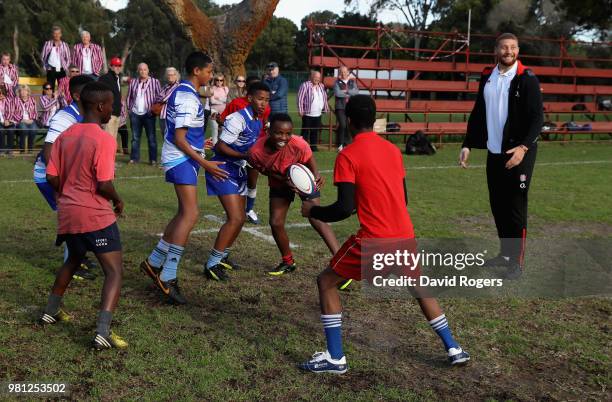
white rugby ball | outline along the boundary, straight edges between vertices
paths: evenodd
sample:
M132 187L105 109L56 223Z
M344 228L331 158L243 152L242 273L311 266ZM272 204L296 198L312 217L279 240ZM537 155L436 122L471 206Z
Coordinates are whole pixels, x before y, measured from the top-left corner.
M310 195L316 192L316 181L314 176L312 172L305 166L301 164L294 164L289 167L288 172L289 177L291 181L298 190L300 192L306 195Z

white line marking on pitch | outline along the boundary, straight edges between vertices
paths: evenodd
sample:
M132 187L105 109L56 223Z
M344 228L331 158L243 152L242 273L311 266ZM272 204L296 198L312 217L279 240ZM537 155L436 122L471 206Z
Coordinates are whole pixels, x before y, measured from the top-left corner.
M543 166L555 166L578 165L601 164L611 164L612 160L592 160L590 161L576 161L554 162L536 162L536 167ZM407 167L405 171L418 170L457 169L459 169L458 165L455 164L451 165L418 166ZM118 181L129 180L163 179L164 175L151 175L147 176L135 176L117 177L114 179ZM0 184L10 184L29 183L33 183L33 179L20 179L16 180L4 180L0 181ZM486 164L481 164L479 165L470 165L469 168L485 168ZM333 170L326 169L328 170L320 170L321 173L333 173Z
M256 237L264 240L272 244L276 244L273 236L263 233L258 228L250 227L243 227L242 231L246 232ZM214 223L223 224L224 220L217 216L208 214L203 216L203 218ZM195 230L190 233L195 234L214 233L218 232L220 228L216 227L217 228L201 229ZM286 225L286 228L291 228L308 227L312 226L308 223L291 223ZM297 244L290 242L290 248L298 248L301 247ZM158 233L157 236L161 237L164 233Z

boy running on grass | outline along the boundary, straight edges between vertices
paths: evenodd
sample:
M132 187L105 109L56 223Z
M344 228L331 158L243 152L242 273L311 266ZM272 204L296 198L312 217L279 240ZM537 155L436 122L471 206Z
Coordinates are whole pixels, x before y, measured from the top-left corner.
M218 196L219 200L225 211L226 221L220 229L203 272L208 279L220 281L229 279L225 269L233 267L231 263L226 263L229 249L239 234L245 222L245 208L247 192L247 153L259 137L262 126L261 118L269 102L270 92L268 86L260 82L256 82L249 86L247 94L250 105L228 116L224 123L223 128L215 147L215 155L212 160L226 163L223 168L230 174L226 180L220 181L207 172L206 174L207 192L209 196Z
M297 163L303 164L309 168L316 178L317 191L309 196L300 196L303 203L311 203L315 205L320 205L320 189L324 183L323 177L319 174L316 163L309 145L302 137L293 135L293 124L290 115L281 113L273 115L270 120L269 135L258 139L249 152L249 163L261 173L267 176L270 189L269 194L270 227L274 238L281 255L282 261L277 267L268 273L275 276L294 271L296 267L285 226L286 219L289 208L295 197L295 193L287 178L287 171L290 166ZM309 219L310 223L323 239L333 255L338 251L339 245L331 227L326 223L313 219Z
M360 226L358 233L348 239L334 256L326 269L321 272L317 279L322 321L327 341L327 351L315 353L311 359L299 365L302 370L319 373L324 372L343 374L348 368L342 345L341 332L342 308L336 285L350 278L361 281L362 239L414 239L413 226L406 207L407 199L403 162L401 153L397 147L374 132L373 127L376 116L376 107L373 99L365 94L352 97L346 108L349 129L354 139L352 144L348 145L337 155L334 171L334 183L338 188L338 200L330 206L322 207L307 203L302 204L302 216L328 222L339 221L348 218L356 208ZM470 357L452 337L447 320L435 298L420 297L417 293L416 298L432 329L440 336L452 365L466 363Z
M123 265L120 236L115 217L122 213L124 205L113 185L117 141L100 127L111 118L113 99L112 90L102 83L93 82L86 85L81 94L84 118L82 124L75 124L61 134L53 144L48 162L46 178L57 194L58 218L57 246L66 241L69 253L68 258L58 272L44 311L38 322L43 325L70 320L70 316L60 309L62 298L86 252L93 252L98 260L105 275L102 293L102 302L98 316L96 333L91 346L96 349L123 348L129 346L122 338L110 331L111 319L120 295ZM112 209L109 200L114 204Z
M185 68L189 73L188 80L182 80L168 100L165 139L162 149L162 164L167 182L173 183L178 201L178 211L166 227L163 236L148 258L141 263L140 267L151 278L171 303L185 304L186 300L180 292L177 276L177 269L190 233L197 222L199 213L197 199L197 189L198 173L200 166L216 180L224 180L228 174L218 165L224 165L223 161L208 161L204 159L204 109L199 96L199 89L209 81L213 71L212 58L201 52L195 52L186 57Z

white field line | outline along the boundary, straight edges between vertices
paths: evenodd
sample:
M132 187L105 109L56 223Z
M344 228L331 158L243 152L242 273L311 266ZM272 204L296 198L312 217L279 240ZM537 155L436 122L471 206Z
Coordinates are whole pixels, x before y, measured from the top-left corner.
M266 227L258 228L252 227L243 227L242 231L246 232L256 237L266 241L272 244L276 244L275 243L273 236L266 234L260 231ZM218 232L220 227L215 227L217 228L201 229L195 230L190 233L193 235L209 233L214 233ZM204 219L219 224L223 224L224 220L217 216L213 215L203 215ZM291 223L286 225L286 228L293 228L310 227L310 223ZM290 248L297 248L301 247L298 244L290 243ZM162 233L155 234L160 237L164 234Z
M536 167L545 166L564 166L579 165L602 164L612 164L612 160L588 160L586 161L575 161L553 162L536 162ZM457 169L459 169L458 165L453 164L451 165L418 166L407 167L405 171L420 170ZM161 175L133 176L117 177L114 179L118 181L129 180L136 180L159 179L163 178L165 176ZM30 179L5 180L0 181L0 184L14 184L25 183L32 184L34 180ZM478 165L469 165L469 168L485 168L486 164L480 164ZM333 170L320 170L321 173L333 173Z

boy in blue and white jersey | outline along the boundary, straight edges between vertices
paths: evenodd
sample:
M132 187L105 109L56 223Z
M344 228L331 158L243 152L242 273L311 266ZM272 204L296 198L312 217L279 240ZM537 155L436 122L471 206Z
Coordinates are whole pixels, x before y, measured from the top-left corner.
M46 179L46 163L49 157L52 145L60 134L73 125L82 121L82 117L79 110L78 102L80 99L80 92L86 84L94 80L87 76L76 76L71 79L69 83L69 88L73 102L56 113L49 122L49 128L45 138L43 148L37 156L34 166L33 177L35 183L53 211L57 211L57 207L55 197L55 192Z
M94 81L90 76L79 75L70 79L69 84L69 88L73 101L68 105L54 114L49 122L49 128L46 135L42 149L37 156L35 162L33 170L33 178L34 182L52 210L57 211L56 195L54 190L51 185L47 182L46 175L46 164L49 159L51 148L53 144L60 134L76 123L81 123L83 119L80 112L79 105L81 91L87 83ZM82 262L81 267L72 275L76 279L86 279L93 280L96 276L89 270L95 267L94 263L85 257ZM64 253L64 262L68 257L68 250L65 246Z
M270 92L268 86L260 82L256 82L249 86L247 94L249 105L227 117L215 148L215 155L211 160L225 163L224 167L229 176L226 181L219 181L207 172L206 177L208 195L218 196L226 214L227 220L219 230L215 243L205 267L204 272L209 279L220 281L228 278L224 268L231 268L232 264L227 262L228 251L240 232L245 221L245 210L247 190L247 154L258 138L262 127L262 122L261 118L269 102Z
M201 52L194 52L187 57L184 68L189 72L188 79L182 81L169 98L167 107L165 139L162 149L162 164L167 182L173 183L178 200L178 211L167 226L161 239L148 258L141 263L140 267L155 283L171 303L185 304L186 300L181 294L178 286L177 269L190 233L198 220L197 179L200 166L218 180L224 180L228 174L220 167L224 162L204 160L204 110L199 95L200 86L204 85L210 80L213 70L213 62L209 56Z

